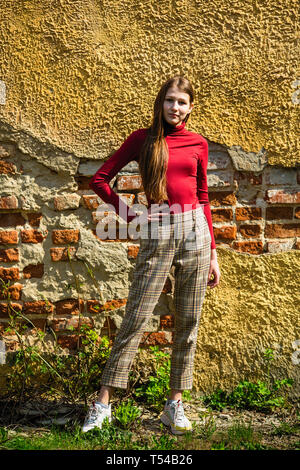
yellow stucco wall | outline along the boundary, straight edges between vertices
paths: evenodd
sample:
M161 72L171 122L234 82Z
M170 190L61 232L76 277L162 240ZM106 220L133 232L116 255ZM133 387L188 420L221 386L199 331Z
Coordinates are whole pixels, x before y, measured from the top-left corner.
M263 357L266 349L271 348L274 352L274 359L270 368L270 373L273 378L293 378L294 386L291 395L299 394L300 338L299 309L299 283L297 274L300 269L300 260L299 253L295 251L277 254L266 254L259 256L237 253L233 250L218 248L218 255L222 278L218 287L214 289L207 289L202 312L195 361L195 388L204 391L214 391L217 386L230 390L242 379L265 379L267 370L266 362Z
M6 102L0 106L0 116L9 123L27 130L35 136L47 139L78 156L93 158L106 157L134 128L147 126L151 117L153 100L162 82L171 75L180 72L189 77L195 85L197 100L192 122L188 126L213 141L228 145L240 145L244 150L258 152L263 146L268 152L269 163L293 167L299 159L299 140L296 135L299 128L300 79L299 56L299 6L297 0L233 0L229 2L200 0L125 0L121 2L110 0L2 0L0 14L0 33L2 50L0 60L0 79L6 88Z

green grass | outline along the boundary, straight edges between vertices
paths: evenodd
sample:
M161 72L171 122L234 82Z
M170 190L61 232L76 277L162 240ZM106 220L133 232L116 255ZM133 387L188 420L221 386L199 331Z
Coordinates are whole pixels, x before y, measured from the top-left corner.
M176 438L172 438L169 434L155 435L148 437L135 436L133 432L121 429L110 423L104 423L102 429L95 429L86 433L81 433L81 426L76 425L71 429L63 429L53 426L47 431L29 431L27 436L23 435L22 429L16 430L13 433L9 432L4 428L0 428L0 449L13 450L167 450L176 448Z
M81 424L75 423L62 426L53 426L48 429L31 428L27 427L25 433L23 428L11 430L7 427L0 427L0 450L126 450L186 450L190 449L197 450L272 450L276 448L264 444L262 433L255 431L251 423L246 424L241 421L234 422L226 429L219 429L211 417L202 424L193 424L193 431L181 436L175 436L168 432L162 424L157 430L147 434L141 423L138 427L134 426L130 429L120 428L117 421L110 423L104 422L102 429L95 429L86 433L82 433ZM297 436L298 428L281 426L281 431L290 435L294 432ZM299 449L299 442L289 444L289 449ZM268 437L272 436L275 432L269 431Z

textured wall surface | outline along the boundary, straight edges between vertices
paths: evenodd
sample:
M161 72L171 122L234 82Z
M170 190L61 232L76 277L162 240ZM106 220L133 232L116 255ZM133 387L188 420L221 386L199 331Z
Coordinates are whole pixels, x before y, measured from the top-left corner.
M50 351L54 342L49 327L56 333L60 347L70 349L76 347L77 337L68 327L78 327L79 318L102 334L114 335L121 324L138 246L131 240L98 240L95 227L101 218L101 200L89 189L88 182L100 165L135 128L147 126L151 117L153 100L162 82L171 75L180 72L192 79L196 92L196 103L188 128L202 134L209 142L208 182L214 230L222 278L219 286L206 294L200 325L195 367L195 388L207 392L219 386L230 388L243 378L262 378L264 369L263 351L271 347L277 352L271 372L275 378L292 377L296 382L292 394L299 394L300 338L297 274L300 266L300 206L299 129L300 83L298 30L300 9L294 0L242 1L167 0L163 1L37 0L3 0L0 13L0 184L0 279L11 282L10 293L13 304L39 329L46 332L45 343ZM171 346L174 329L173 276L171 272L143 339L142 345ZM136 168L129 164L110 184L130 205L145 201ZM8 350L17 349L17 338L6 330L9 320L7 295L0 294L0 332ZM84 287L79 302L74 285L74 272ZM26 337L31 345L38 339L35 331L29 323ZM93 270L96 284L89 275L87 266ZM68 262L67 245L70 249L72 265Z
M270 164L294 165L299 157L299 140L296 133L299 128L300 77L299 60L299 6L297 0L234 0L230 2L198 0L126 0L122 1L94 0L2 0L0 15L0 32L2 43L0 62L2 80L6 88L6 105L0 112L6 121L42 138L57 144L63 149L76 155L94 158L104 157L134 129L145 126L151 117L152 103L162 81L177 72L185 73L195 84L197 98L192 127L210 140L231 146L239 145L246 151L258 152L263 148L267 150Z
M262 378L267 369L262 355L268 347L274 350L275 359L271 367L271 375L276 378L292 377L295 381L294 394L299 394L299 375L300 353L299 328L299 284L296 274L300 268L299 253L291 252L284 254L268 254L257 257L247 254L239 255L229 250L220 250L219 262L223 277L218 290L207 291L199 334L196 356L195 386L200 389L213 391L217 385L229 389L242 377L249 379Z

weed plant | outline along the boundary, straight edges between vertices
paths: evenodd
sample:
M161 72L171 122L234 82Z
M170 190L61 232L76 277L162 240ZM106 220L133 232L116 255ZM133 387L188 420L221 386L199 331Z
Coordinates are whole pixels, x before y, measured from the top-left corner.
M171 361L169 353L159 350L158 346L153 346L149 348L153 355L154 359L153 363L154 365L153 374L149 376L147 380L141 385L136 387L134 393L135 397L143 399L148 406L157 411L161 411L166 399L169 395L170 389L169 383L170 377ZM189 390L183 392L183 400L190 400L191 395Z
M289 378L271 381L270 374L270 364L274 359L274 355L272 349L267 349L264 353L263 357L267 364L267 375L266 380L249 381L245 380L240 381L234 389L230 393L219 388L211 394L203 397L203 403L213 409L221 411L225 408L240 409L255 410L263 412L271 412L277 409L287 406L288 402L286 394L287 389L293 385L293 380Z

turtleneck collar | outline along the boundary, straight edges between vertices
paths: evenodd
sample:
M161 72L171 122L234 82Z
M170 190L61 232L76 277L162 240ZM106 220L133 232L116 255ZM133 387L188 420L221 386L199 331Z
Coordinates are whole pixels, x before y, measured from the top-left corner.
M184 120L180 125L176 126L171 125L165 121L165 125L164 126L166 135L171 135L169 134L175 135L179 134L184 130L186 123Z

